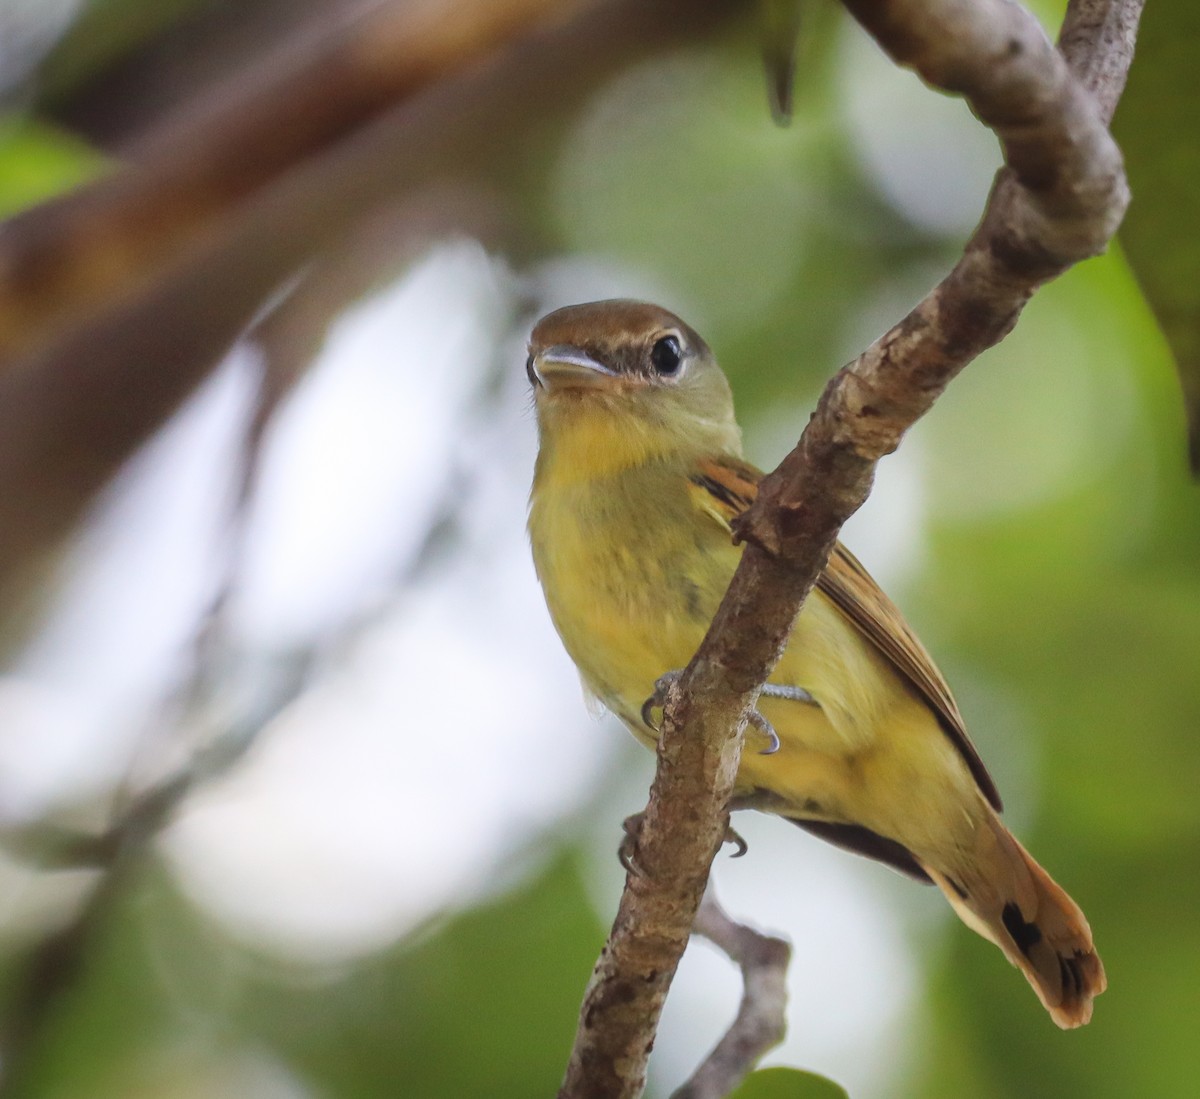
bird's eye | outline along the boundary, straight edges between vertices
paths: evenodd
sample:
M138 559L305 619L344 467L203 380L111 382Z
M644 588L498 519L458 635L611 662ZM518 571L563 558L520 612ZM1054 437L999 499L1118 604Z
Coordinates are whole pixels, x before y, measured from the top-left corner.
M679 372L683 362L683 353L679 339L672 335L657 339L650 352L650 360L654 370L659 376L672 376Z

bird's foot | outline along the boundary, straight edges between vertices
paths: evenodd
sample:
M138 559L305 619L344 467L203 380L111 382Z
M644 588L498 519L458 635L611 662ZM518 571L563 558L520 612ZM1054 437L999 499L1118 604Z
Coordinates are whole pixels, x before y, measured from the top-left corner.
M661 725L653 720L653 710L662 708L665 704L669 690L682 675L681 669L665 673L656 680L654 692L643 703L640 713L643 723L654 732L658 732ZM779 751L781 744L780 738L772 725L760 711L753 709L749 712L747 720L767 741L767 746L759 750L759 754L769 755ZM776 698L811 705L818 705L812 695L802 688L768 683L761 688L760 697Z
M622 867L626 872L635 876L642 876L643 872L636 860L637 843L644 817L644 812L638 812L626 818L622 824L624 834L618 848L618 858ZM727 825L722 844L734 844L737 848L731 857L738 858L746 854L748 850L748 844L744 839L731 825Z

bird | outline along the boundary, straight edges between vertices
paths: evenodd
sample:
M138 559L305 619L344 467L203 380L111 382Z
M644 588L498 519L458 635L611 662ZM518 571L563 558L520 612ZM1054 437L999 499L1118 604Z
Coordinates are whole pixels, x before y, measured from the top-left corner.
M542 317L531 330L526 367L533 393L539 443L527 518L533 561L553 623L588 692L650 748L658 737L652 711L665 673L684 667L699 646L741 556L730 524L754 502L762 473L744 459L730 386L708 345L694 329L668 310L644 301L613 299L562 307ZM744 750L730 805L771 812L838 846L874 858L919 881L936 884L964 923L991 942L1024 974L1054 1022L1066 1030L1090 1021L1093 998L1106 988L1105 972L1083 912L1007 829L1000 816L1002 802L942 674L895 606L850 552L838 542L797 619L784 651L757 703L759 750Z

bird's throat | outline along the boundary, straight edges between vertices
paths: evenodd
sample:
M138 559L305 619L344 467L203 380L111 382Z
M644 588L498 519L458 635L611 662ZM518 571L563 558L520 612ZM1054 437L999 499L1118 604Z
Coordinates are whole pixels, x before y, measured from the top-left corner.
M626 397L613 400L602 394L563 393L538 405L540 443L533 492L602 480L624 472L662 463L685 464L691 456L740 451L740 437L736 425L689 416L662 417L655 408L643 408Z

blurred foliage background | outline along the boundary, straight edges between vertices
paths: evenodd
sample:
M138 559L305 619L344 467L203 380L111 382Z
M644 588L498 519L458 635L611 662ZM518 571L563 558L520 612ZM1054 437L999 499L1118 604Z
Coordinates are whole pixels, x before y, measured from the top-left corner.
M680 312L708 338L732 378L751 458L770 468L794 442L825 379L914 303L950 265L981 209L999 154L966 109L892 67L835 4L805 5L792 124L770 122L754 6L729 2L693 21L678 3L642 34L629 4L610 5L568 52L519 53L476 85L411 108L388 194L283 278L193 392L37 560L0 613L0 1033L4 1097L327 1098L551 1095L565 1064L583 988L617 900L619 820L642 805L654 763L609 719L590 719L542 607L523 539L525 497L535 446L522 366L527 325L546 308L599 296L648 296ZM768 1061L815 1070L868 1097L1192 1096L1200 1067L1194 1033L1200 988L1200 519L1172 350L1190 390L1200 343L1197 22L1190 0L1154 0L1116 128L1136 196L1120 245L1039 293L1010 339L968 369L892 458L845 538L900 603L949 677L1019 835L1087 910L1111 983L1085 1032L1057 1033L1015 971L950 916L939 896L762 817L739 822L752 850L738 864L720 856L714 878L730 910L795 942L789 1039ZM0 213L13 214L135 161L141 142L305 27L350 18L361 5L337 0L1 0ZM717 1038L740 995L732 966L699 943L685 957L657 1045L650 1091L665 1096ZM188 791L158 817L142 797L181 774ZM114 383L96 412L120 422L132 393ZM79 839L117 822L120 842L89 854ZM1052 32L1063 4L1044 0L1034 10ZM60 444L88 447L64 418Z

